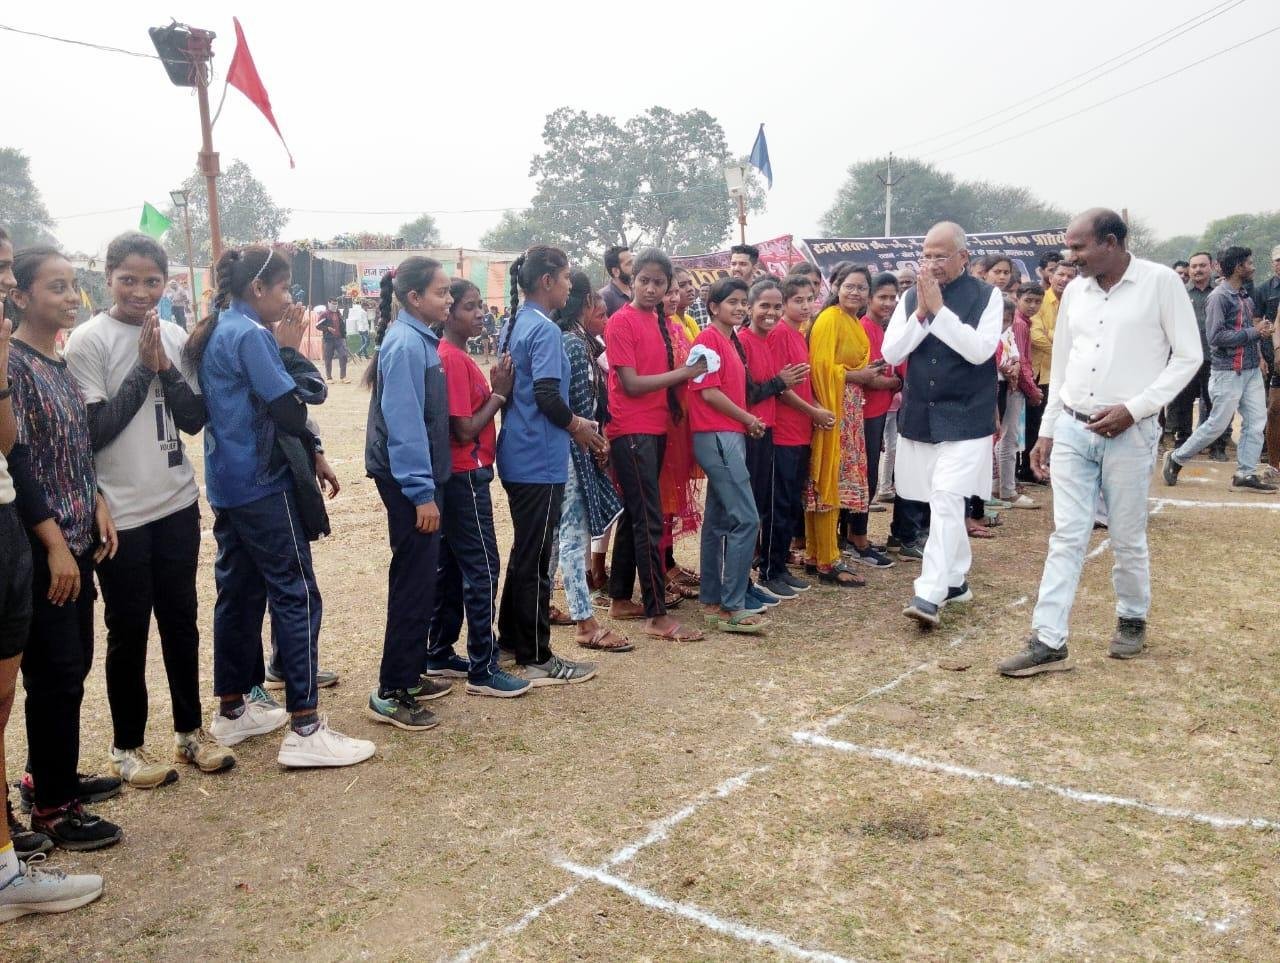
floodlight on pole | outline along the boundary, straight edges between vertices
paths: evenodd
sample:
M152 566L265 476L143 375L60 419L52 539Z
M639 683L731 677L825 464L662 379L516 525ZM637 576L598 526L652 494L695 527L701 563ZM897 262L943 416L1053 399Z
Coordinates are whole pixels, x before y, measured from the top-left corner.
M736 199L738 210L738 221L740 229L740 243L746 244L746 205L745 200L748 172L747 164L740 163L727 165L724 170L724 175L730 196Z
M217 188L217 179L220 173L219 156L213 149L208 94L214 32L174 22L169 25L150 29L149 34L172 83L179 86L196 88L201 126L202 146L198 156L198 169L206 180L210 236L214 263L221 257L222 245Z

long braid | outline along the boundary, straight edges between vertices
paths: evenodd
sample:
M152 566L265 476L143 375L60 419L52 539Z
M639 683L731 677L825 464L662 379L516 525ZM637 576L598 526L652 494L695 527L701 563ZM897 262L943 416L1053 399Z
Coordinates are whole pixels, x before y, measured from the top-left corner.
M674 370L675 366L673 346L665 312L665 306L661 298L656 306L658 325L665 346L668 370ZM674 385L666 389L668 407L674 424L680 424L683 419L683 414Z
M215 279L216 287L209 314L195 325L184 349L184 356L193 370L198 371L206 348L216 326L220 312L229 307L233 296L233 271L243 255L239 249L232 248L226 251L215 266Z
M380 280L380 295L377 318L375 325L374 338L375 350L362 378L362 385L367 388L372 388L376 382L380 349L390 323L393 304L394 271L388 271Z
M505 352L510 342L515 326L519 303L519 277L526 260L526 254L522 253L513 262L509 271L510 282L509 293L511 305L510 310L510 318L506 327L505 337L499 345L499 355Z

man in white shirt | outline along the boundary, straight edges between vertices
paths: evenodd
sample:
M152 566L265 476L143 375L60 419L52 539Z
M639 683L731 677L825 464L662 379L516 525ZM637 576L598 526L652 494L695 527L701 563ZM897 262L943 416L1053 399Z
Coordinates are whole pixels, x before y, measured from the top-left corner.
M360 339L360 343L356 353L358 357L368 360L371 354L370 322L368 314L359 300L353 300L347 316L348 330L358 335Z
M1070 225L1065 236L1081 274L1065 288L1056 322L1048 399L1030 464L1040 478L1049 477L1051 452L1055 521L1033 618L1033 632L1024 650L998 664L1000 674L1016 677L1069 669L1067 642L1069 617L1092 528L1098 495L1103 494L1108 509L1118 621L1108 654L1116 658L1132 658L1142 651L1151 596L1147 536L1148 490L1160 433L1157 415L1195 375L1201 361L1200 337L1190 299L1178 276L1170 268L1134 257L1126 249L1127 226L1116 212L1099 208L1083 212Z
M921 575L914 583L914 596L902 614L926 627L938 626L943 606L973 599L966 580L971 558L964 518L966 497L976 494L988 499L991 492L997 385L995 353L1002 327L1003 294L965 271L968 255L964 230L950 221L933 226L925 238L917 283L899 302L886 331L882 348L885 363L895 366L909 359L898 418L899 439L895 467L896 493L900 498L930 503L930 535L924 548Z

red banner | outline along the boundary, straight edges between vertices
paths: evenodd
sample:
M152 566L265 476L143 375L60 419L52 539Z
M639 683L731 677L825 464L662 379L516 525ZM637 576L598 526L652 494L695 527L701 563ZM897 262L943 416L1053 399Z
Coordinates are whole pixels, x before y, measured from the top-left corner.
M793 247L792 235L784 235L755 245L761 253L755 278L771 275L778 278L784 277L792 264L806 260L802 254ZM710 283L729 274L730 250L725 250L707 254L672 257L674 266L687 268L694 276L696 284Z

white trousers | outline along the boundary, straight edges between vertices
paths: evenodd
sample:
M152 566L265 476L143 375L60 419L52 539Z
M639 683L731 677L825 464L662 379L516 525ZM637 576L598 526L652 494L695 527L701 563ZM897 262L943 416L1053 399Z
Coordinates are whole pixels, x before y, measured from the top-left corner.
M901 497L929 503L931 511L930 534L925 546L921 576L914 582L914 595L932 603L942 604L949 589L965 582L972 558L965 522L965 498L978 493L987 498L991 490L993 450L990 436L980 438L931 444L900 438L896 467L897 491Z

